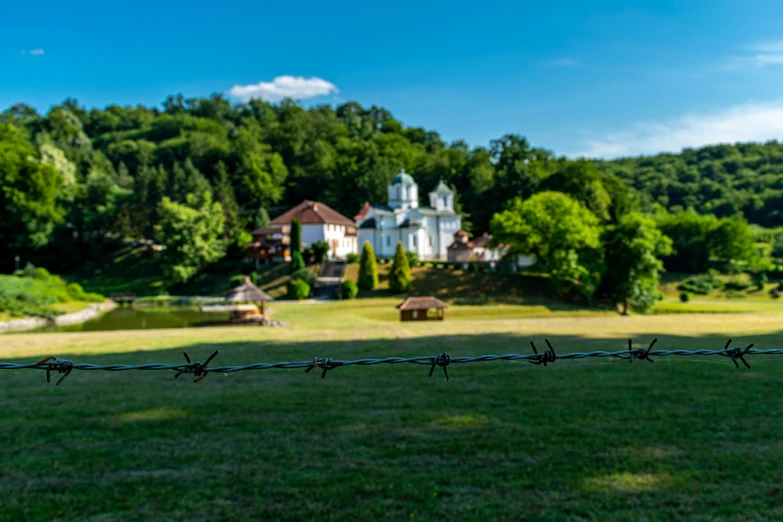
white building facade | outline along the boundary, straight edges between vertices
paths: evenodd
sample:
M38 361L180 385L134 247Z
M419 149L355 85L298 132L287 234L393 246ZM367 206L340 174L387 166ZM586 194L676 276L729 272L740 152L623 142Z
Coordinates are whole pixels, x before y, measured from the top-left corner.
M302 242L304 248L322 240L330 245L328 256L333 259L338 258L343 259L349 255L358 253L356 226L352 220L340 214L330 207L322 203L306 200L300 204L270 222L270 226L291 226L293 219L299 219L301 224Z
M454 192L441 181L435 189L429 193L429 206L419 206L419 195L418 186L410 175L402 170L392 181L388 188L388 205L367 205L356 218L358 234L359 251L366 241L371 244L377 257L389 258L394 255L398 241L402 241L403 247L407 250L417 253L420 259L447 259L447 247L453 242L453 236L461 227L461 217L454 210Z

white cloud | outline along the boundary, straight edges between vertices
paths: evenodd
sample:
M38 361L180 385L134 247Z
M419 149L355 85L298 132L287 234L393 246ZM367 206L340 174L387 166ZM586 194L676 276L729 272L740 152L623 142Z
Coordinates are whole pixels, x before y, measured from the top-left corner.
M330 82L317 77L306 78L285 75L276 77L270 82L261 82L249 85L235 85L229 91L230 96L245 101L254 98L260 98L266 101L274 102L289 98L300 100L339 92L336 86Z
M29 51L29 55L37 56L45 54L43 49L34 49ZM24 55L28 53L28 51L24 50L23 50L19 53L23 55Z
M664 122L650 122L637 124L628 130L609 134L598 140L587 140L585 151L572 155L593 158L609 158L655 154L662 152L678 152L685 148L724 143L749 142L762 142L783 137L783 99L772 102L764 103L749 103L735 106L713 114L691 114Z
M731 58L726 66L727 69L735 69L750 66L762 67L768 65L778 65L783 64L783 40L778 41L771 41L759 43L746 48L753 54Z

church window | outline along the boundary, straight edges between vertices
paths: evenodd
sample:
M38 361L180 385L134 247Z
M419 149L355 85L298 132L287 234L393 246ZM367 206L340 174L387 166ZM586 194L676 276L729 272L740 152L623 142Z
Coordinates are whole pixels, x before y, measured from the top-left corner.
M417 245L417 238L415 235L412 237L413 245L415 248Z
M429 246L432 247L433 245L433 240L432 236L429 236Z

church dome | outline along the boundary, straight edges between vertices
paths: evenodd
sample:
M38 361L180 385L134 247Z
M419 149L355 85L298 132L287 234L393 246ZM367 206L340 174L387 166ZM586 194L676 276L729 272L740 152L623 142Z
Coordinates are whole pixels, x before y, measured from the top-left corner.
M391 183L391 185L401 184L406 185L414 185L415 183L413 178L407 173L402 169L399 174L394 177Z

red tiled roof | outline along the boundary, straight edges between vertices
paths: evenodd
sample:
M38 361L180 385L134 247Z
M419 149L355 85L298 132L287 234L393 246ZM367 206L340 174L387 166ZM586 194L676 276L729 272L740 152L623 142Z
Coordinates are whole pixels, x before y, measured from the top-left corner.
M306 200L301 203L270 222L271 225L275 225L290 224L294 218L298 218L302 224L337 224L351 226L355 226L354 222L326 205L322 203Z
M446 308L448 305L435 297L431 296L427 296L423 297L409 297L397 307L400 310L421 310L433 308Z
M485 232L482 236L473 239L472 243L474 248L485 248L488 244L491 237Z
M364 219L371 208L371 205L367 202L365 202L363 206L359 212L354 218L355 221L359 221Z

